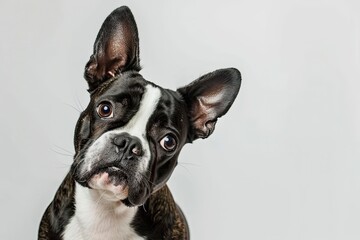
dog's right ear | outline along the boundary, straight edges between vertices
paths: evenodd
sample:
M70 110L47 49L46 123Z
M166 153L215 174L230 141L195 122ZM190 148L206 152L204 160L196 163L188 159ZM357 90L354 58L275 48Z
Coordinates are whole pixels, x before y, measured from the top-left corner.
M93 53L90 58L85 67L84 76L88 83L90 92L97 88L102 83L124 71L129 70L133 70L140 71L139 48L139 41L136 23L132 14L129 8L125 6L123 6L114 10L105 20L101 27L94 44Z

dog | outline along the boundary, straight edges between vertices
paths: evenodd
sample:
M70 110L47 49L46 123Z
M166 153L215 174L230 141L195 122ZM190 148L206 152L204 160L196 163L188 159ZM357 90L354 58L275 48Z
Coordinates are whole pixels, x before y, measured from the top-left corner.
M239 91L241 82L240 72L234 68L220 69L202 76L188 85L175 91L163 88L143 78L140 74L138 30L133 15L128 7L124 6L114 10L104 21L94 43L93 53L86 65L84 75L89 87L90 101L86 109L82 112L76 125L74 137L75 156L70 170L57 191L53 200L47 208L40 223L38 240L91 240L190 239L189 228L183 213L174 200L166 184L178 162L178 157L183 146L197 139L209 137L214 130L217 120L229 110Z

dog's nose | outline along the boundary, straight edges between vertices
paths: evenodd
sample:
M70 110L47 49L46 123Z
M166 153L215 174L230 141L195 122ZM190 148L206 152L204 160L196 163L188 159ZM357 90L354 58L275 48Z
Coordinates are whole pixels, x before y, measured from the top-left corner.
M113 142L116 147L116 151L120 151L124 153L128 153L131 157L131 155L141 156L143 153L140 139L134 136L132 136L126 133L122 133L114 137Z

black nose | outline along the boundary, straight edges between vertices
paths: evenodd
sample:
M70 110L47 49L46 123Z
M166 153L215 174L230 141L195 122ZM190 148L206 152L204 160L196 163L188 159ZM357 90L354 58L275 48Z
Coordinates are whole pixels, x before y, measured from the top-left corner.
M141 156L143 153L140 139L134 136L132 136L126 133L122 133L114 137L113 141L114 145L118 148L116 148L117 151L121 151L122 153L126 153L132 156L132 155Z

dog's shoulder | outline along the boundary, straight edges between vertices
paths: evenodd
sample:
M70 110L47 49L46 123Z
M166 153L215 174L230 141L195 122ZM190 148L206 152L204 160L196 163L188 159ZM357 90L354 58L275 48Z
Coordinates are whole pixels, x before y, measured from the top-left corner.
M70 173L69 172L58 189L53 200L47 208L41 220L39 228L39 240L60 240L60 237L65 227L75 212L75 202L74 198L75 188L75 183Z
M180 208L175 202L171 193L167 185L166 185L151 195L143 207L139 207L139 209L133 223L134 228L139 232L150 237L148 239L189 239L189 231L185 216L183 214Z

